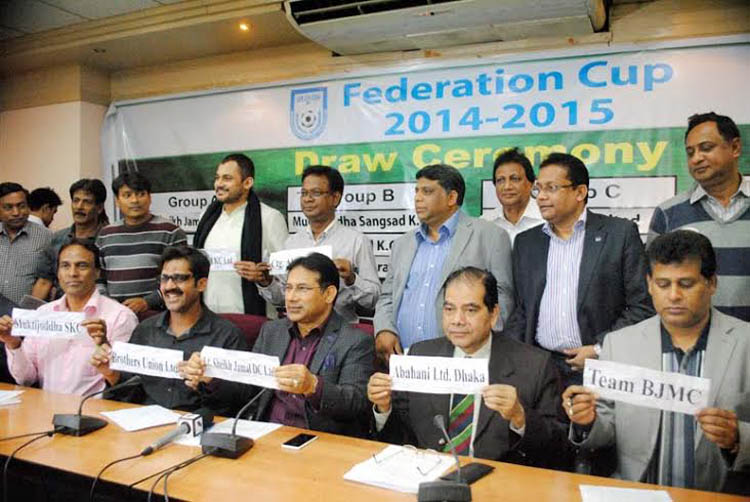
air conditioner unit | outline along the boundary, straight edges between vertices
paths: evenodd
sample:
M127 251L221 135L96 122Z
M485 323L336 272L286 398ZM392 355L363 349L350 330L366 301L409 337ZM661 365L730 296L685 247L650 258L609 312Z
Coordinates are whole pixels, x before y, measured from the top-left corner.
M285 0L284 5L287 16L294 27L306 37L335 52L344 55L403 50L425 49L497 41L502 41L551 36L574 36L593 33L604 26L606 19L605 0L343 0Z

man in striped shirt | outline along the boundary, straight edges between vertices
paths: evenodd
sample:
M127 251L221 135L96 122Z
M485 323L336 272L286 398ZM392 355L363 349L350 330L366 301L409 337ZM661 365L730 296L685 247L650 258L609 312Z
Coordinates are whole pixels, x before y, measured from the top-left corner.
M691 116L685 136L688 169L696 184L690 189L666 201L655 210L650 224L649 241L661 234L678 229L688 229L696 231L709 238L716 251L718 264L718 287L713 302L717 309L728 314L750 322L750 179L743 179L739 168L742 146L739 129L729 117L710 112Z
M106 288L108 296L121 302L136 314L148 310L163 310L163 302L159 293L158 280L160 258L165 249L170 246L187 244L186 235L181 228L162 217L151 214L151 182L139 172L126 172L117 177L112 184L112 190L115 195L117 206L123 216L122 220L103 228L97 237L96 244L100 249L102 261L102 269L106 277Z

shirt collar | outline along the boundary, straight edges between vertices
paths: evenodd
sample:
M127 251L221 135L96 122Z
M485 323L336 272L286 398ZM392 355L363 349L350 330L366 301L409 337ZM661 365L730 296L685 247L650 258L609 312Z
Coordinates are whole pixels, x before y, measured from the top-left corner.
M535 212L532 206L536 206L536 203L534 199L530 198L521 216L518 221L515 225L519 225L523 223L524 219L528 218L535 219L538 217L538 211L534 215ZM509 220L505 217L504 212L502 205L496 209L497 213L497 217L508 223L508 224L513 225Z
M695 182L690 198L690 204L694 204L699 201L705 197L709 197L709 195L701 185ZM731 199L735 198L738 194L742 194L746 197L750 197L750 178L744 178L740 173L741 181L737 191L732 195Z
M322 239L328 235L337 224L337 220L335 216L330 224L321 232L317 240L316 240L314 236L309 222L305 230L311 239L315 242Z
M44 227L46 228L42 219L37 216L33 214L30 214L27 221Z
M230 213L226 212L226 211L223 206L222 209L222 213L227 216L232 216L236 214L244 214L245 211L247 206L247 200L246 202L236 208Z
M678 349L673 345L671 337L665 326L661 322L660 326L662 349L662 353L681 351L683 349ZM690 351L692 353L702 350L706 350L707 346L707 341L709 330L710 332L711 319L709 318L698 339L693 347Z
M93 292L87 301L83 309L86 318L94 318L98 316L100 311L99 306L101 296L98 290L95 288ZM67 303L67 295L63 295L61 298L52 302L52 310L58 312L68 312L69 310Z
M332 310L328 317L325 319L321 325L315 328L308 334L308 338L311 337L320 337L325 331L327 327L328 322L330 321L333 310ZM301 338L301 335L298 326L296 322L289 321L288 331L290 335L294 338Z
M469 357L477 359L489 359L491 354L491 349L493 334L494 333L490 332L489 336L483 345L476 351L470 355L466 354L460 347L454 345L454 357L459 358L464 358Z
M195 324L180 336L176 337L178 339L183 339L200 334L209 334L212 332L213 318L213 312L209 310L204 303L202 306L202 314ZM166 332L170 332L169 322L170 316L170 311L166 310L160 314L157 325Z
M574 233L580 231L580 229L584 228L587 220L588 209L585 206L583 211L576 222L574 224ZM550 223L547 221L545 221L542 228L543 232L549 236L557 236L552 229Z
M443 223L439 229L440 239L443 235L450 239L454 235L458 224L459 214L461 210L460 207L454 214ZM428 240L429 238L429 230L426 224L422 223L417 230L417 239Z

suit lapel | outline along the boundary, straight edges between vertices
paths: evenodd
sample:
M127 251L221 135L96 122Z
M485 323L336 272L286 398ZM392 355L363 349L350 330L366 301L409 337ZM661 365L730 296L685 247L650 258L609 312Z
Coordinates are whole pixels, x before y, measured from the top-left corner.
M606 242L607 236L607 231L602 228L602 221L600 216L587 210L587 216L586 229L584 240L583 250L580 267L577 302L578 312L582 310L587 289L598 267L598 263L601 252Z
M450 273L459 267L457 265L464 251L470 240L473 230L473 226L471 220L459 210L459 216L449 253L444 262L441 273L440 284L442 286Z
M510 376L515 372L515 366L513 360L502 350L500 336L493 334L491 353L489 364L489 376L490 384L505 383ZM475 437L475 444L483 431L490 423L491 419L496 412L488 408L482 399Z
M409 273L418 248L417 241L416 231L412 231L406 234L408 237L405 241L403 253L392 257L399 261L398 266L394 268L394 283L399 285L398 290L394 291L394 316L399 305L408 280ZM403 279L399 278L403 275Z
M284 362L283 361L291 341L291 337L289 330L293 324L288 319L284 325L284 329L276 333L271 336L271 342L268 347L270 354L278 357L280 362ZM268 406L274 396L274 391L265 392L265 394L259 400L255 418L256 420L260 420L265 417Z
M318 345L315 353L309 367L311 373L315 374L319 374L322 366L331 350L336 342L339 336L341 325L341 318L333 312L332 312L321 340Z

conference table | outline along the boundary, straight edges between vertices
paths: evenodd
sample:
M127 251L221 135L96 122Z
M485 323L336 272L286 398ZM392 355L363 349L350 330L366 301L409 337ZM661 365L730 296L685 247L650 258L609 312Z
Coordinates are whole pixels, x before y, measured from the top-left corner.
M299 451L282 448L281 444L302 430L284 426L257 440L254 447L237 460L208 457L172 474L169 480L169 496L171 500L205 501L321 501L332 502L417 500L415 495L401 493L344 480L343 475L355 464L368 459L385 447L385 443L316 432L318 439ZM56 435L38 440L19 452L10 467L11 477L20 465L26 465L26 477L45 472L44 479L50 479L49 471L77 476L87 488L104 465L116 459L137 454L147 445L175 426L165 426L134 432L127 432L111 422L104 428L82 437ZM498 462L478 460L496 467L492 473L472 485L473 501L500 500L507 502L580 502L579 484L667 490L674 502L739 502L748 498L691 490L661 487L612 479L533 468ZM23 390L22 403L0 407L0 438L32 432L50 430L53 413L75 413L80 400L77 396L50 393L36 389L0 384L0 390ZM171 444L149 456L116 464L104 474L105 485L126 485L199 454L199 448ZM84 414L98 416L99 412L133 407L138 405L92 398L84 405ZM0 454L5 457L29 438L0 441ZM148 481L138 486L137 496L142 501L152 482ZM88 500L87 491L76 500ZM155 493L163 493L160 482ZM462 464L472 460L462 457Z

